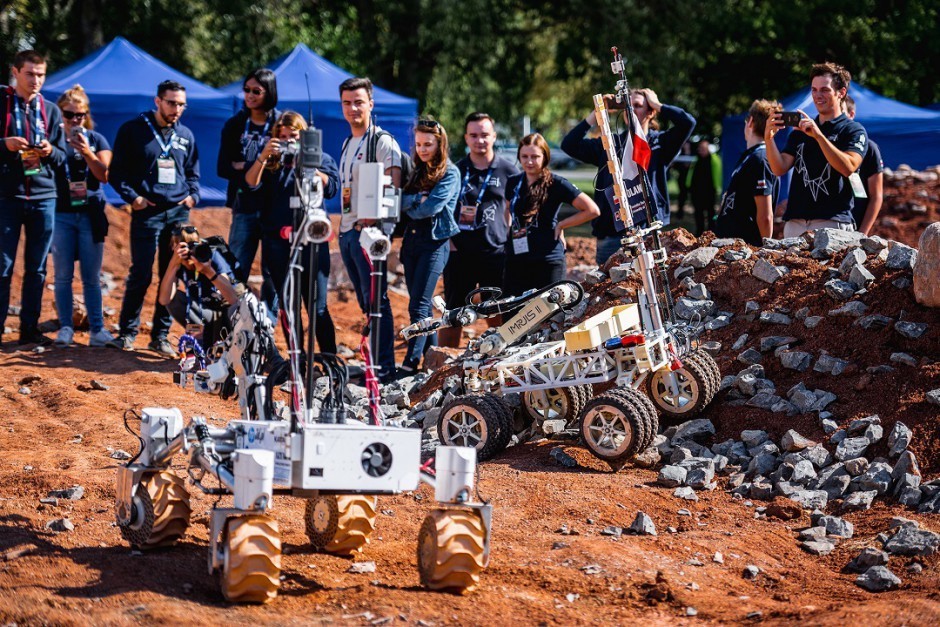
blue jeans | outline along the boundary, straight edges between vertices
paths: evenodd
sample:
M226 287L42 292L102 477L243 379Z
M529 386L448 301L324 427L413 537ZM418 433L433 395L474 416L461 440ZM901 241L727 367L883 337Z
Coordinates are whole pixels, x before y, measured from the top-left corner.
M317 291L316 308L316 324L315 333L319 352L335 354L337 349L334 324L327 306L328 281L331 267L329 248L328 244L321 244L318 251L316 286ZM290 243L279 236L265 234L261 242L262 252L262 267L269 269L272 287L276 292L279 301L289 308L290 304L283 301L283 289L289 272L290 250ZM311 268L308 245L301 252L301 264L303 268L299 288L305 305L309 312L309 293L307 289ZM296 332L300 341L304 341L302 321L298 318Z
M75 260L79 260L85 305L91 332L95 333L103 329L102 296L100 278L104 246L104 242L97 243L93 241L91 223L87 212L56 213L52 251L54 266L54 294L60 327L73 327L73 296L72 285L74 273Z
M339 235L340 252L349 277L353 285L360 307L364 314L368 315L370 311L371 270L369 261L359 243L360 232L354 229ZM372 357L379 369L379 379L387 380L395 375L394 336L394 322L390 303L387 293L387 275L383 272L380 308L379 339L379 355Z
M622 237L618 236L611 237L597 238L596 257L596 262L598 266L602 266L610 257L620 249Z
M260 212L246 213L233 212L228 241L229 248L237 259L239 263L239 268L236 272L236 277L243 285L247 286L258 247L262 240L262 224ZM263 280L261 292L261 298L271 314L276 316L278 308L277 288L272 284L269 269L262 262L262 272Z
M400 252L400 259L404 267L405 279L409 295L409 312L410 322L414 323L432 315L432 300L436 286L449 257L449 240L434 241L430 236L430 224L415 227L409 225L406 229ZM406 355L402 365L416 370L426 349L437 344L436 334L425 336L418 336L409 340Z
M173 206L163 211L152 212L142 215L136 214L132 216L130 231L131 266L127 280L120 316L120 335L134 338L138 334L140 315L145 297L153 278L153 264L155 255L158 261L158 283L163 278L172 255L171 242L172 231L177 224L189 222L189 210L184 206ZM151 336L153 340L165 339L172 324L172 318L166 307L156 301Z
M51 245L55 221L55 199L33 200L2 198L0 202L0 334L5 324L9 308L11 282L21 230L25 231L24 269L21 295L20 334L37 330L46 273L46 261Z

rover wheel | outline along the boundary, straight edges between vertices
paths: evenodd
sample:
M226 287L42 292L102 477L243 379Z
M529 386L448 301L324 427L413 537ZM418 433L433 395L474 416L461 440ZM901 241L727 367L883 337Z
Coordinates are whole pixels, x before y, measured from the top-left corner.
M484 461L491 458L501 450L499 436L501 424L501 417L497 409L481 395L463 395L453 399L443 407L438 419L438 433L440 441L446 446L463 446L477 449L477 460Z
M686 359L692 359L698 362L701 367L705 370L707 377L711 384L707 394L708 400L706 403L711 401L720 388L722 375L718 366L711 354L701 349L699 349L686 356Z
M267 603L276 597L280 581L281 563L281 539L277 522L266 515L249 515L230 518L225 523L222 540L222 567L218 574L222 593L227 601L235 603Z
M184 535L190 523L190 496L184 485L184 480L168 470L148 472L144 475L132 501L131 521L120 526L121 535L135 549L148 549L172 545Z
M580 428L581 435L589 451L595 456L609 464L614 471L619 470L627 460L638 453L644 438L645 420L633 403L619 393L607 393L596 397L589 402L583 411Z
M499 428L497 437L498 441L496 450L494 455L500 452L506 448L510 442L514 432L514 412L502 398L494 394L487 393L482 396L499 416Z
M305 529L310 542L316 550L338 555L349 556L361 551L363 546L368 544L375 527L377 498L373 496L355 495L321 495L315 498L307 500L305 512Z
M687 358L683 363L682 367L672 372L678 377L678 394L672 394L667 380L668 370L662 369L651 373L648 379L647 388L650 399L665 418L687 420L699 414L711 399L714 394L709 374L706 368L702 366L699 360Z
M585 404L584 395L579 386L572 386L549 389L529 391L524 393L522 397L524 411L534 420L540 424L546 420L562 419L568 422L577 417Z
M417 555L421 583L425 588L462 593L472 591L479 583L480 574L484 568L485 527L477 512L462 510L439 510L431 511L424 521L419 533Z
M654 437L658 434L659 426L658 414L655 407L650 399L644 394L633 388L627 387L619 387L608 390L608 393L619 395L633 405L642 419L643 430L641 442L639 448L640 452L644 450L650 446Z

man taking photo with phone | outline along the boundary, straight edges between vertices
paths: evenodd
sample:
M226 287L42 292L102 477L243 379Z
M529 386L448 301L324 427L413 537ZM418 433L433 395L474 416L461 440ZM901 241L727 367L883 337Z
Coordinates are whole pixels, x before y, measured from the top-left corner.
M46 77L46 59L32 49L15 54L12 70L15 87L8 87L0 91L0 184L0 334L4 328L8 312L12 276L21 230L25 232L24 271L23 276L19 344L51 344L52 340L39 332L38 325L46 271L46 263L52 240L57 192L55 172L65 164L65 141L60 110L54 103L45 101L40 92Z
M786 112L778 112L767 121L764 134L767 160L774 175L783 176L793 168L786 211L784 215L784 237L796 237L805 232L825 228L854 230L852 212L854 204L854 195L849 177L857 170L867 149L867 133L861 125L847 117L843 110L843 103L850 85L851 75L844 67L831 62L813 65L811 72L811 93L818 115L814 120L800 110L798 125L790 135L783 150L779 150L774 140L776 133L785 127L784 117Z

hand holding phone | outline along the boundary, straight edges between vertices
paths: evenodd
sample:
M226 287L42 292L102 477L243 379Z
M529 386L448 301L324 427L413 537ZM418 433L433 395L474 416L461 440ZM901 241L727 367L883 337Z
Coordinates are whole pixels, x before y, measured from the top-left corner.
M802 115L797 111L783 111L781 113L782 121L785 126L794 127L799 127L800 123L802 119Z

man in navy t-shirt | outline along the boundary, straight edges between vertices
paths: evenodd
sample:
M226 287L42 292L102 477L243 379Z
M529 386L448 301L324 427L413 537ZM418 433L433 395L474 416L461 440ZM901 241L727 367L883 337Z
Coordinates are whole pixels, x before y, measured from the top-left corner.
M859 167L867 147L867 133L863 127L846 116L843 111L843 102L850 84L851 75L844 67L830 62L814 65L811 71L812 99L819 115L813 120L802 111L798 128L791 132L782 153L773 140L774 135L784 127L781 113L777 113L767 123L764 134L768 161L774 174L781 177L793 169L785 218L784 237L795 237L805 232L825 228L854 230L852 214L854 197L849 178Z
M883 176L884 166L879 146L869 138L867 150L857 174L859 178L852 190L856 192L853 215L856 226L860 232L869 235L882 206L883 200ZM856 113L855 103L851 96L847 95L845 99L846 113L854 121ZM857 187L860 181L864 194L859 194Z
M761 246L763 237L772 237L773 215L779 187L777 178L770 169L766 156L766 148L763 139L766 122L780 107L776 101L756 100L750 107L744 130L747 148L741 155L733 172L727 189L722 198L718 215L713 226L714 233L719 237L736 237L756 246Z

